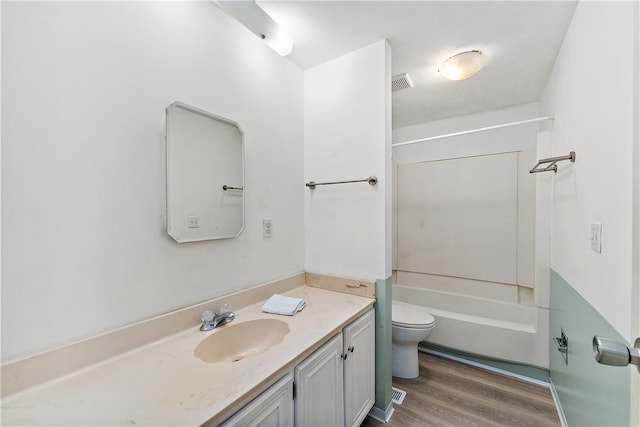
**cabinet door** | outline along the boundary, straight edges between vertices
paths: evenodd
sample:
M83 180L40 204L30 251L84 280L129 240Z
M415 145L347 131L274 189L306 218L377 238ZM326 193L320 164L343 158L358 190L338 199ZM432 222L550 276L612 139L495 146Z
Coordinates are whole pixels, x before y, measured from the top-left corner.
M296 424L300 426L308 427L315 426L342 426L344 422L343 379L342 334L339 333L295 368L296 399L294 400Z
M289 427L294 425L293 390L293 376L289 373L282 378L282 379L265 391L225 422L221 426L247 426Z
M344 362L345 426L359 426L375 403L375 324L374 311L371 310L365 314L344 329L344 351L347 357Z

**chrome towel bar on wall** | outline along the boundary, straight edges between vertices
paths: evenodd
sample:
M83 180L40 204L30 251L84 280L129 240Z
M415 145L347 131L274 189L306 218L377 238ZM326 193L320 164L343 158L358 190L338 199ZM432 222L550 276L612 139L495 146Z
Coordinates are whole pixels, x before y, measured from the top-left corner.
M311 181L305 184L308 187L313 190L317 187L315 186L324 185L343 184L348 183L367 182L371 185L373 186L377 184L377 177L373 176L367 177L369 178L359 180L341 181L331 182L317 183L313 181Z
M568 156L562 156L544 159L539 160L533 168L528 172L535 173L552 171L557 174L557 167L556 163L560 161L570 160L572 163L575 162L576 156L575 152L571 151ZM548 165L544 167L540 166L548 163Z

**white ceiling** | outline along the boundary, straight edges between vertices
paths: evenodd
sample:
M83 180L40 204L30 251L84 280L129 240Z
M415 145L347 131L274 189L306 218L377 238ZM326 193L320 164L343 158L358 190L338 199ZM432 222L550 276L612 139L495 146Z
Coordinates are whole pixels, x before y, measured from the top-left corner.
M416 87L393 92L393 126L398 127L519 104L538 101L576 5L574 1L304 1L258 0L258 4L291 35L294 44L293 51L288 58L303 69L309 68L382 39L387 39L392 47L393 75L408 72ZM437 74L437 68L442 61L456 53L473 49L481 50L489 56L487 67L474 77L463 81L450 81Z

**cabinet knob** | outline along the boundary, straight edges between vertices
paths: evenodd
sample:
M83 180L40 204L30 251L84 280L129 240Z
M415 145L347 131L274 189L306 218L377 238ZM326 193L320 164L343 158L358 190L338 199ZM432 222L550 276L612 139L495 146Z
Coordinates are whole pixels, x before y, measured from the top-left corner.
M349 348L348 346L348 351L352 353L354 352L354 346L350 346Z
M342 353L340 357L344 360L346 360L348 356L348 354L346 353Z

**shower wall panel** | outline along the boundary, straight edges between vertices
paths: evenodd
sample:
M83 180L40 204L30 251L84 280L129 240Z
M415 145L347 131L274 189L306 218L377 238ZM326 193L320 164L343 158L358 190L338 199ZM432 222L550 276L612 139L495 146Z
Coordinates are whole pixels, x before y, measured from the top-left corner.
M517 267L518 241L518 153L505 153L501 154L398 165L398 270L516 285L518 281Z

